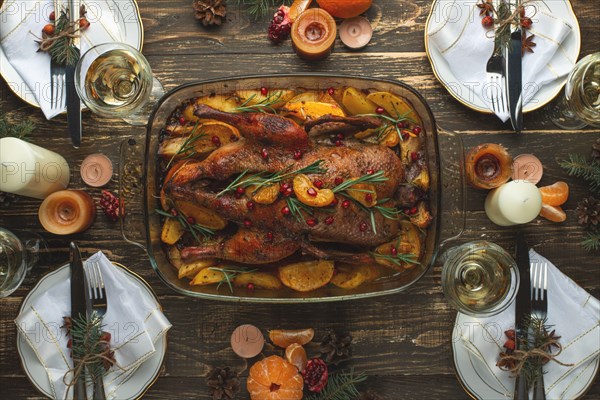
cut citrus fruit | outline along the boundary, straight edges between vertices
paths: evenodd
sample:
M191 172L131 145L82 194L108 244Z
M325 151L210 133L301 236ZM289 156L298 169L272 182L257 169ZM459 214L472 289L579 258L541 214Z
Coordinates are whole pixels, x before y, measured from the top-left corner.
M300 400L303 396L303 388L304 382L302 377L294 365L291 364L282 358L274 355L264 359L256 363L250 368L249 375L247 382L247 389L252 400Z
M569 187L567 183L562 181L559 181L551 185L539 188L540 192L542 196L542 203L553 206L559 206L563 204L567 201L569 193Z
M562 222L566 220L566 214L560 206L554 206L546 204L542 204L542 208L540 213L540 217L541 216L553 222Z
M303 12L309 7L312 2L312 0L295 0L290 7L288 16L291 21L293 21Z
M286 348L285 355L286 360L293 365L300 371L303 371L306 366L308 361L306 352L303 346L297 343L293 343Z
M308 343L313 339L314 335L314 329L310 328L305 329L293 330L271 330L269 333L269 337L273 344L282 348L287 348L290 344L296 343L300 345L304 345Z
M340 18L350 18L358 16L368 10L372 3L372 0L316 0L319 6L333 16Z

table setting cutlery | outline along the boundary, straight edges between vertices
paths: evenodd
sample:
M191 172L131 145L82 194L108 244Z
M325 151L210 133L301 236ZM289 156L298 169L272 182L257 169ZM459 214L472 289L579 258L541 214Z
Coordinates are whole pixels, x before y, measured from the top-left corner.
M522 41L523 29L519 24L512 28L510 35L510 40L506 46L506 80L509 103L510 119L513 130L518 133L522 130L523 117L522 112L523 105L522 92L523 87L522 78ZM520 0L517 0L511 10L521 6Z
M94 262L86 268L86 287L88 296L88 300L91 304L89 313L93 314L102 319L107 311L107 297L101 270L98 262ZM102 376L98 376L94 381L93 394L93 400L102 400L106 398Z
M528 337L528 332L523 330L525 319L531 312L531 304L530 299L531 295L530 272L531 265L529 257L529 253L527 243L525 240L523 232L519 231L517 234L516 245L516 259L519 270L520 283L515 302L515 335L517 338L524 337L526 341ZM515 383L514 400L527 400L528 396L527 384L525 378L519 373L515 378ZM516 350L521 347L520 340L515 340Z

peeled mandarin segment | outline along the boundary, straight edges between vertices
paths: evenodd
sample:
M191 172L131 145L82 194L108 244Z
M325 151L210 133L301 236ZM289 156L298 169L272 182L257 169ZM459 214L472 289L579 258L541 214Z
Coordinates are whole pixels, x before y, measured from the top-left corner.
M567 183L562 181L559 181L551 185L538 188L542 196L542 203L553 206L559 206L563 204L567 201L569 193L569 187Z
M271 330L269 333L269 337L273 344L277 346L282 348L286 348L290 345L294 343L304 345L308 343L313 339L314 335L314 329L310 328L305 329L293 330Z
M290 7L288 16L292 22L303 12L309 7L312 2L312 0L295 0L291 6Z
M553 222L564 222L566 219L566 214L560 206L554 206L543 203L540 215L541 216Z
M300 371L304 370L307 364L307 355L305 350L303 346L296 343L290 345L286 348L285 355L286 359L289 363L293 365Z
M294 177L293 184L293 189L298 199L303 203L312 207L324 207L330 205L334 200L335 195L331 189L319 189L315 186L314 186L309 177L303 174L299 174Z
M251 198L256 203L265 205L272 204L278 197L280 188L279 184L272 184L274 185L264 186L257 190L257 185L251 185L247 187L245 192L247 196Z

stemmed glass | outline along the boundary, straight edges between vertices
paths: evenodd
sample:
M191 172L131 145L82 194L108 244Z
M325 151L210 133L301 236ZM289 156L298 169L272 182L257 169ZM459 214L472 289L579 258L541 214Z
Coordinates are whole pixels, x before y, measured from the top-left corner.
M600 53L594 53L585 57L579 61L571 72L568 77L563 96L555 103L551 107L549 110L550 117L554 124L563 129L580 129L588 125L600 127Z
M27 272L40 261L40 257L48 251L48 246L44 239L32 232L22 231L18 231L12 232L0 227L0 298L7 297L17 289L25 278Z
M149 64L145 57L136 49L124 43L110 42L94 46L81 56L75 71L75 77L76 89L82 101L92 112L105 117L118 117L132 125L146 125L155 102L164 94L164 89L158 80L154 78Z

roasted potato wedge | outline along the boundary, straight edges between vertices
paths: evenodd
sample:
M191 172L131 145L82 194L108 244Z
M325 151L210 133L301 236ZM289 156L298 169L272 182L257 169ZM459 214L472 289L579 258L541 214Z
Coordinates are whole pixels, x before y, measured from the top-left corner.
M264 104L266 101L270 102L270 107L274 109L279 109L295 96L295 91L291 90L277 89L271 89L266 96L262 94L260 90L239 90L235 92L236 95L239 99L240 103L249 106L260 104Z
M308 101L306 102L300 102L288 103L285 105L286 115L296 118L303 121L309 119L317 119L323 116L328 115L340 116L342 117L346 115L339 105L329 103Z
M188 121L197 121L200 119L194 115L194 111L197 105L205 104L215 109L226 112L231 112L240 105L240 104L236 96L216 95L209 95L207 96L199 97L191 104L186 107L183 111L183 118Z
M379 268L377 266L370 264L362 264L358 267L365 278L365 283L367 282L371 282L377 279L381 276L381 272Z
M404 140L400 142L400 156L402 163L405 167L407 165L412 164L411 153L421 151L421 145L420 141L418 137L409 137Z
M339 103L330 95L329 95L327 91L306 91L295 96L291 98L288 102L288 104L293 103L318 102L328 103L340 106Z
M223 272L210 267L202 269L198 272L190 282L191 287L196 285L203 286L218 283L224 280L225 276Z
M414 267L417 264L413 262L407 262L393 255L393 248L398 255L409 255L416 261L420 260L422 253L422 239L419 230L409 220L404 220L400 222L400 234L395 240L381 245L376 248L375 253L385 256L393 257L395 261L385 257L375 257L376 262L382 265L401 271Z
M430 178L428 170L426 166L423 166L420 173L419 174L411 183L419 187L420 188L424 191L428 191L430 186Z
M178 220L171 218L167 218L164 223L162 228L161 237L161 241L165 243L170 245L174 244L183 236L184 232L184 228Z
M376 112L377 105L368 99L367 95L361 91L353 87L349 87L344 90L342 98L342 104L349 113L353 115L366 114L371 114Z
M433 218L427 207L426 203L422 200L417 206L417 213L411 216L410 219L411 222L418 227L424 229L428 227L432 223Z
M314 290L326 285L332 278L334 271L334 262L325 260L309 261L295 263L280 267L278 268L279 277L284 285L294 290L302 292L306 292Z
M400 97L388 92L375 92L368 95L366 98L378 106L383 107L388 114L394 118L397 118L403 115L410 120L415 121L415 124L422 125L421 119L410 104L405 100Z
M218 230L225 228L228 223L215 212L207 208L185 201L177 201L176 204L177 209L183 213L187 217L192 217L195 221L197 223L208 228Z
M345 289L354 289L360 286L365 282L366 278L358 265L345 265L341 266L336 266L334 275L331 279L330 283L338 287Z
M242 273L236 276L233 281L233 284L238 287L246 287L251 284L258 288L269 289L280 289L282 285L281 281L277 277L270 273L266 272L249 272L245 273Z
M194 278L200 271L204 269L216 265L216 259L204 259L206 260L201 260L189 263L182 263L180 268L178 272L178 278L180 279L185 277L190 278Z
M240 138L239 130L234 126L218 121L209 121L203 123L197 127L193 137L187 136L173 137L165 140L159 145L158 154L165 157L178 159L189 155L193 152L203 155L207 155L218 147L236 141ZM185 151L180 151L184 146L190 150ZM214 137L218 138L218 142L215 143Z

